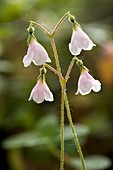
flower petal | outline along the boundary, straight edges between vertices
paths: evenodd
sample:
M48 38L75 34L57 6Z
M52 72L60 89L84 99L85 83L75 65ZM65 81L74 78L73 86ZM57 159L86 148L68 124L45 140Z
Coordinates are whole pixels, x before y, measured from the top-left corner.
M25 55L23 59L23 61L24 67L28 67L31 63L32 61L32 57L33 59L32 55Z
M44 90L45 100L48 101L53 101L54 100L53 95L46 83L44 83Z
M79 55L82 50L82 49L87 50L91 50L95 45L88 36L82 29L81 27L80 29L80 27L76 25L76 29L74 30L72 35L70 44L69 45L69 49L73 56L74 55Z
M45 97L41 90L36 90L38 91L32 91L30 96L29 100L33 99L37 104L39 104L43 102Z
M81 93L83 95L89 94L91 91L92 85L91 81L87 81L87 79L84 79L86 78L81 76L79 80L78 87L79 93Z
M24 56L23 61L25 67L29 66L31 63L32 62L36 65L42 65L46 62L51 62L51 61L46 51L43 46L39 43L32 37L32 38L29 45L28 50L26 55Z
M86 33L84 33L80 27L76 26L76 29L73 33L73 43L76 44L77 47L82 49L83 47L87 47L89 43L88 42L87 36L88 37Z
M45 96L43 92L43 86L41 85L43 85L41 81L39 80L35 86L34 87L32 91L31 92L30 96L28 100L34 99L33 100L37 103L42 103L44 100Z
M95 84L94 82L92 89L94 92L99 92L101 89L101 83L97 80L95 80Z
M31 92L29 99L29 100L33 99L36 103L41 103L45 100L44 99L47 101L53 101L54 100L53 95L46 83L43 81L42 80L41 78L40 78L37 83L34 87L32 91Z
M76 95L80 93L80 94L85 95L90 93L92 89L94 92L99 92L101 89L101 83L97 80L96 80L85 70L83 70L82 73L79 78L78 83L78 88L76 93L74 94Z
M78 95L80 93L78 88L75 94L76 95Z
M51 61L46 51L42 45L40 43L36 42L35 43L35 48L33 58L33 60L32 60L35 65L42 65L46 62L51 62Z
M72 55L79 55L82 50L82 49L76 47L75 44L69 43L69 49Z
M28 67L31 63L33 58L33 48L32 41L34 40L31 40L31 44L30 42L27 52L28 53L24 56L23 61L24 67Z
M85 47L85 46L83 47L84 50L87 50L90 51L93 48L93 46L97 46L89 39L89 41L88 41L88 46ZM88 37L89 38L89 37Z

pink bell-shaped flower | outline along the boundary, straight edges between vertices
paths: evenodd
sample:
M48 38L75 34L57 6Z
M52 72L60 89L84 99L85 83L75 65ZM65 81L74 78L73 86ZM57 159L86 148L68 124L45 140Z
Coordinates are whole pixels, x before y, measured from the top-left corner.
M31 63L32 62L36 65L42 65L46 62L51 62L51 61L46 51L43 46L34 39L34 37L32 37L30 41L27 53L24 57L23 59L24 67L28 67Z
M41 77L37 82L33 89L32 90L30 95L29 100L33 99L37 104L38 102L38 104L43 102L44 100L49 101L50 101L50 102L54 100L53 95L46 83Z
M92 89L94 92L99 92L101 89L101 83L97 80L96 80L84 69L83 69L78 81L78 88L76 94L75 92L76 95L80 93L82 95L86 95L90 93Z
M81 27L76 24L75 30L74 30L71 38L71 42L69 44L69 49L72 55L79 55L81 53L82 49L85 50L91 50L95 45L88 36L82 29Z

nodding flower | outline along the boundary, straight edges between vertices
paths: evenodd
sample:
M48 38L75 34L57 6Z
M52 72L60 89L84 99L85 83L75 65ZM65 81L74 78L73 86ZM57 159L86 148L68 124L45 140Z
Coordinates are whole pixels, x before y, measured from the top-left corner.
M23 59L24 67L28 67L31 63L32 62L36 65L42 65L46 62L51 62L51 61L45 49L41 44L37 42L33 36L32 36L30 41L27 53L24 57Z
M94 79L89 73L87 73L89 72L84 69L82 69L82 72L79 78L78 83L78 88L76 94L75 92L76 95L80 93L82 95L86 95L90 93L92 89L94 92L99 92L101 89L101 85L100 81Z
M85 32L83 31L81 27L76 24L74 28L73 29L72 37L71 38L71 42L69 44L69 49L72 55L79 55L81 53L82 49L85 50L91 50L95 45Z
M54 100L53 95L46 83L45 80L44 81L41 77L37 82L33 89L32 90L30 95L29 100L33 99L37 104L38 102L38 104L43 102L45 100L51 102Z

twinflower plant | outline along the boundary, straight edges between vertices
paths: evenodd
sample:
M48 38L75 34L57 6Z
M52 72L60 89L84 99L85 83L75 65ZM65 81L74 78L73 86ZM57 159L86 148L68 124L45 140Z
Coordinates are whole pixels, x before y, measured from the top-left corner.
M65 114L64 112L66 108L67 115L72 132L76 147L81 161L82 169L82 170L86 170L87 169L85 163L84 157L81 148L76 132L76 128L74 126L71 115L69 103L68 99L67 94L66 86L70 76L72 68L73 68L74 64L80 68L80 76L78 82L78 87L77 91L74 95L82 94L80 95L85 95L89 94L92 90L95 92L99 92L101 89L101 85L100 81L96 80L89 74L89 70L77 56L78 55L80 54L82 50L92 50L92 49L95 45L91 39L89 37L82 29L75 19L75 17L68 12L59 20L59 21L51 32L50 32L43 27L43 26L38 23L34 21L30 21L29 28L27 29L29 34L27 42L28 43L28 47L27 54L24 56L23 61L24 66L27 67L33 62L36 65L41 67L40 70L40 74L37 79L37 83L36 84L32 90L30 95L29 100L34 99L32 100L38 104L42 103L44 100L50 102L54 101L53 93L50 90L46 82L46 75L47 69L51 70L54 73L59 77L59 81L61 88L61 120L60 124L61 148L59 159L60 157L60 170L64 170L64 147L65 149L64 142L64 118ZM57 48L55 42L54 37L57 32L59 27L67 17L72 24L72 35L71 40L69 44L69 51L70 51L72 55L72 59L67 70L67 72L65 76L62 75L60 62L59 61L59 56L57 52ZM56 66L56 68L52 67L50 64L46 64L51 62L51 60L46 50L38 41L34 34L35 28L38 28L42 30L50 39L51 44L54 55L55 62Z

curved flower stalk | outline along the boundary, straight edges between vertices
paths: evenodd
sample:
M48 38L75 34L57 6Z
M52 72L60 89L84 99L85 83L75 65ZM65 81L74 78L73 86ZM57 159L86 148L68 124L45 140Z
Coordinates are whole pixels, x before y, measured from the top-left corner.
M29 100L33 99L37 104L41 103L45 100L51 102L54 100L53 95L46 83L42 77L40 78L39 79L36 84L32 90L30 95Z
M74 22L75 26L74 30L72 34L71 41L69 44L69 49L72 55L79 55L81 53L82 49L85 50L91 50L95 45L85 32L82 30L82 28L75 23Z
M42 65L46 62L51 62L51 61L46 51L42 45L36 41L34 37L32 36L30 41L27 53L24 57L23 59L24 67L28 67L31 63L32 62L36 65Z
M86 95L90 93L92 89L94 92L99 92L101 89L101 85L100 81L94 79L89 73L87 73L89 72L84 69L82 69L82 72L79 78L78 83L78 88L76 94L75 92L76 95L80 93L82 95Z

